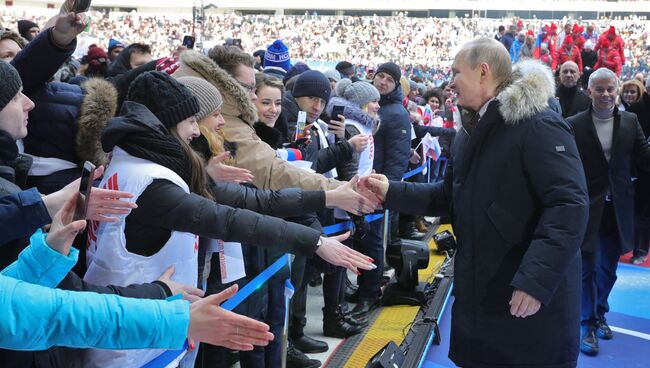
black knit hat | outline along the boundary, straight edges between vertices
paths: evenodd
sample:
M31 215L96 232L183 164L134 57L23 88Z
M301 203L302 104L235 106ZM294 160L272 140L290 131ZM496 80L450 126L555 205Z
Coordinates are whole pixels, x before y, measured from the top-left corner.
M18 73L15 68L8 63L4 61L0 60L0 110L3 110L8 103L17 95L20 90L22 86L22 82L20 77Z
M381 64L377 69L375 75L376 75L383 72L384 73L389 74L393 79L396 84L399 84L402 75L400 67L396 64L392 62L388 62Z
M200 107L197 99L188 88L167 74L162 72L152 71L144 73L136 78L130 85L127 95L126 100L140 103L146 107L162 122L165 127L170 128L176 125L182 121L198 114L200 110Z
M319 97L328 103L331 93L331 88L329 80L322 72L314 70L309 70L300 74L293 87L292 93L294 97Z
M346 76L355 73L355 70L354 65L347 61L343 61L338 63L335 67L335 69Z
M31 38L28 34L28 33L30 29L35 27L39 28L39 26L35 23L31 21L27 20L19 20L17 23L18 30L20 35L25 38L29 40L31 40Z

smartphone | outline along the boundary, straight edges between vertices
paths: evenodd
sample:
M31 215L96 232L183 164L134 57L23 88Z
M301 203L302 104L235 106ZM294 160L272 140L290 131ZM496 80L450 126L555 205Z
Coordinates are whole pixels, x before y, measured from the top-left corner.
M329 117L333 120L337 120L338 122L339 118L338 115L344 115L344 108L346 108L342 105L334 105L332 111L331 117Z
M181 44L189 49L193 49L195 45L196 38L195 37L190 35L185 35Z
M88 161L86 161L83 166L79 190L79 197L77 201L75 210L73 220L74 221L85 219L88 207L89 201L89 197L93 183L94 173L96 169L95 165Z
M298 114L297 122L296 127L296 140L298 140L305 137L304 131L306 126L307 115L305 111L299 111Z
M90 7L91 3L91 0L75 0L74 7L73 5L72 12L79 14L77 13L83 13L88 11Z

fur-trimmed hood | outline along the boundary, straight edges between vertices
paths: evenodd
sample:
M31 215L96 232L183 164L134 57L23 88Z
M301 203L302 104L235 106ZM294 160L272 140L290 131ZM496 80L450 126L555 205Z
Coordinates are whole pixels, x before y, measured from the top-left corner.
M549 107L549 99L555 97L555 83L553 75L549 68L537 60L527 60L514 64L510 83L498 94L496 98L500 103L499 110L507 125L516 125L520 122L529 118L543 111Z
M212 59L195 51L186 51L181 54L180 59L180 66L177 71L172 74L176 78L183 76L193 76L202 78L213 84L220 92L224 100L221 113L225 116L231 116L240 118L252 127L257 120L257 109L250 99L248 94L242 86L224 70L219 67Z
M370 128L374 131L379 124L379 116L374 118L360 108L356 105L345 99L341 97L334 97L330 99L325 110L328 116L331 116L333 108L336 105L344 106L343 116L347 119L353 120L358 122Z
M107 158L107 154L103 151L100 140L101 135L108 122L117 112L117 91L112 84L102 79L96 78L90 78L81 85L85 92L78 121L78 128L76 138L75 137L77 154L81 162L89 161L97 166L106 164Z

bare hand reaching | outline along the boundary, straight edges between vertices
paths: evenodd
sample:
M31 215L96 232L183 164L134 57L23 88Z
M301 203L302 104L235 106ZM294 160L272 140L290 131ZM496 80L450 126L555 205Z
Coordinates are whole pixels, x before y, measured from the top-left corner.
M75 192L65 203L63 207L56 213L51 224L46 240L49 247L66 256L68 256L75 237L85 228L86 224L85 220L72 221L74 214L77 201L79 198L79 193Z
M370 140L369 136L365 135L356 135L348 140L348 142L352 147L355 153L359 153L363 151L368 147Z
M329 208L338 208L356 215L361 215L373 212L379 204L373 197L368 198L360 194L355 191L357 186L358 176L355 176L348 182L336 189L332 190L326 192L326 206Z
M207 165L206 170L211 178L216 182L240 183L250 182L255 178L249 170L224 164L223 161L230 157L230 152L224 152L211 158Z
M182 294L182 298L192 303L197 301L204 296L204 292L198 288L176 282L171 279L172 275L174 274L175 270L174 266L170 266L159 278L158 280L166 284L170 288L172 295Z
M334 265L344 267L354 272L358 275L360 274L357 268L360 268L366 270L371 270L377 267L374 263L374 260L342 244L341 241L345 241L350 236L350 232L333 237L321 237L322 241L321 246L317 249L316 254L326 261Z
M361 190L368 191L372 193L377 197L380 202L384 203L389 186L389 182L385 175L379 174L374 173L369 176L361 178L359 182L358 186Z
M260 346L265 346L274 339L273 334L269 332L269 326L259 321L225 310L219 306L222 302L234 295L238 289L236 284L218 294L212 295L190 304L190 320L188 332L188 339L207 343L228 348L233 350L248 351L253 350L253 345Z

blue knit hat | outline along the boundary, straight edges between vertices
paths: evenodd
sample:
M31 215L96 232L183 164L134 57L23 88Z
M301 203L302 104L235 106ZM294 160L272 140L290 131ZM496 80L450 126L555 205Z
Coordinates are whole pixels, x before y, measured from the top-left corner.
M330 100L331 88L330 83L327 77L322 72L315 70L309 70L300 74L293 87L292 93L293 97L318 97L322 99L326 102Z
M277 40L272 43L274 44L269 45L264 55L264 67L274 67L283 69L286 72L291 68L289 48L280 40Z
M114 39L110 39L109 41L108 48L108 53L110 53L114 48L119 47L123 48L125 47L124 43Z

